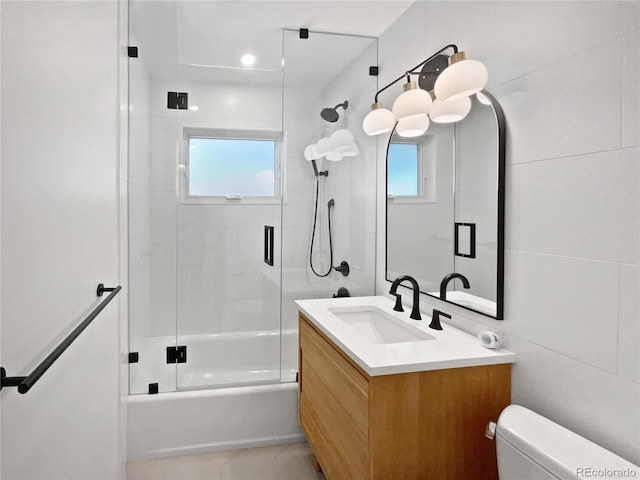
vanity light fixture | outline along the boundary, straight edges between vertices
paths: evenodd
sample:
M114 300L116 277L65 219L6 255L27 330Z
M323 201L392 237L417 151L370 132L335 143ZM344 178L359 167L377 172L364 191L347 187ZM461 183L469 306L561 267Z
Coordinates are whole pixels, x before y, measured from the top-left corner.
M422 135L428 129L430 121L429 120L429 116L424 116L400 120L399 120L396 127L396 131L400 137L416 137Z
M404 86L404 92L394 101L392 108L393 117L398 121L408 120L421 117L426 117L432 104L432 100L431 96L428 92L417 87L416 83L410 80L410 76L407 74L407 82Z
M389 132L393 129L395 123L395 119L392 112L382 107L381 103L377 102L377 93L376 96L376 102L371 106L372 110L365 117L363 121L363 128L366 134L370 136L378 135Z
M468 97L464 97L448 102L444 102L437 98L433 102L431 110L429 113L431 120L437 123L451 123L459 121L466 117L470 110L472 105L471 99Z
M448 102L467 97L483 89L488 80L488 72L485 66L481 62L474 60L466 60L465 52L457 52L449 57L449 67L444 70L437 79L434 86L435 96L444 102Z
M482 90L486 85L488 78L487 69L480 61L466 60L464 52L459 52L456 44L449 44L375 93L372 109L363 120L363 129L368 136L379 135L391 131L398 121L398 133L402 136L417 136L425 132L429 124L428 114L432 121L439 123L449 123L462 120L468 113L471 107L469 96ZM408 79L403 92L395 101L391 111L382 107L378 99L379 94L404 78ZM411 79L411 75L419 75L419 89ZM443 53L448 50L454 51L450 56ZM427 119L418 122L420 118Z

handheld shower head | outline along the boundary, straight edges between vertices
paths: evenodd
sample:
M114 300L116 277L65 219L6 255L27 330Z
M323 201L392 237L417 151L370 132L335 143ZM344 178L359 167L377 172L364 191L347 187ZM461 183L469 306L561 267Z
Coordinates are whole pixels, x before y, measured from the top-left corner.
M345 111L348 107L348 101L345 100L343 103L339 104L332 108L323 108L320 114L322 118L326 121L331 123L335 123L339 119L339 115L336 109L342 107Z

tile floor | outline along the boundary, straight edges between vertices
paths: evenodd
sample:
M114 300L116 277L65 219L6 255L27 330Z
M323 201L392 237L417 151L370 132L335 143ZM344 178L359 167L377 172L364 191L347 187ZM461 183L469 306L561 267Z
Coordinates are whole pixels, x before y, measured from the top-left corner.
M212 453L134 462L127 463L127 480L295 480L324 480L324 475L314 471L312 464L312 452L307 442Z

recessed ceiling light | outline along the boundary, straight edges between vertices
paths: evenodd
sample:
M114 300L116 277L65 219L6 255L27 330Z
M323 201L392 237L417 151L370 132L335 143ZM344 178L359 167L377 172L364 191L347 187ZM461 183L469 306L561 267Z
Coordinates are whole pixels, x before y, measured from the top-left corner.
M246 54L241 57L241 61L244 65L249 66L254 64L256 60L256 58L254 55L250 54Z
M193 105L189 107L189 110L194 111L198 111L200 107Z

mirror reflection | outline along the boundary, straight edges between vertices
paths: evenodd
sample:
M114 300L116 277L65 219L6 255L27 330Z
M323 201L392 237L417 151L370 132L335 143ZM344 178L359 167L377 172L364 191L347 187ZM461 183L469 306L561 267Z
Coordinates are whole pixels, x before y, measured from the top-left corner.
M504 121L500 107L487 91L472 96L472 107L467 117L456 123L443 124L431 123L427 131L416 137L400 136L395 128L390 138L387 151L387 259L386 279L390 281L400 275L409 274L419 282L421 292L498 319L503 319L504 147Z

